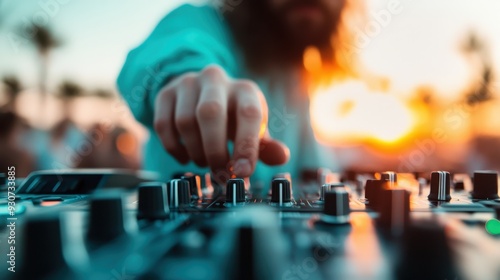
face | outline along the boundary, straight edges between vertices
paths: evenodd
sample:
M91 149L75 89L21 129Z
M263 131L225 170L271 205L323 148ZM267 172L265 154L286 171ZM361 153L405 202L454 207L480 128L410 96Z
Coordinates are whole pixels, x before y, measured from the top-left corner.
M270 8L273 14L286 31L297 43L301 43L307 45L328 40L335 29L335 27L339 20L342 9L345 4L345 0L269 0Z

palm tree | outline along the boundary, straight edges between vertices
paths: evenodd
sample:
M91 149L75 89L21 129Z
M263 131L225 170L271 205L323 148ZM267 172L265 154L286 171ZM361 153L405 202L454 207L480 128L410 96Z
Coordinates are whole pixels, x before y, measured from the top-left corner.
M2 79L2 83L5 85L7 97L7 103L3 106L6 110L14 112L15 110L15 104L18 96L22 89L22 85L18 78L16 76L11 75L7 76L6 76Z
M470 32L462 47L463 52L471 61L473 65L476 65L476 71L477 75L472 86L465 92L465 97L463 101L470 109L470 115L469 132L476 147L476 154L482 154L485 159L491 158L495 146L488 144L488 147L482 147L483 153L477 150L479 146L484 143L485 137L482 133L480 128L482 127L482 117L485 117L481 113L485 103L494 99L495 89L495 70L491 62L492 61L490 49L488 43L478 36L477 32Z
M39 60L39 89L41 96L40 111L41 121L44 122L44 115L43 111L47 94L47 83L49 63L50 54L53 49L57 47L61 44L59 39L55 37L52 31L48 28L38 24L33 24L32 34L34 35L30 37L31 43L35 46L38 52Z
M60 84L58 93L58 97L62 99L63 103L63 118L66 119L70 119L70 114L72 110L73 101L75 98L83 95L83 89L81 86L74 82L69 80L65 80Z
M470 91L466 93L465 100L466 104L470 106L478 105L484 102L491 100L493 97L493 92L492 92L495 76L494 70L491 64L491 57L488 45L484 40L480 38L476 32L471 31L468 35L462 47L462 49L465 55L470 57L476 61L478 66L478 77L476 83Z
M116 96L112 91L105 89L98 89L93 92L93 95L99 98L106 99L110 99L115 97Z
M57 143L63 141L66 136L68 129L75 126L73 121L71 117L71 113L73 110L74 103L73 102L76 97L82 96L83 92L83 88L73 81L65 80L59 86L57 95L62 101L62 119L52 128L51 132L52 142Z
M70 99L72 98L81 96L83 94L83 90L82 87L73 81L69 80L64 80L59 87L59 97L64 98Z

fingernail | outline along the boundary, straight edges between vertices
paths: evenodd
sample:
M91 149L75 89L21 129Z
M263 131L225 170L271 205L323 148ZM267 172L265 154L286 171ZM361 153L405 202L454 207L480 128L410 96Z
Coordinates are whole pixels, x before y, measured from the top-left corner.
M239 176L249 176L251 172L251 168L250 161L247 159L240 159L235 162L233 171L234 171L235 174Z

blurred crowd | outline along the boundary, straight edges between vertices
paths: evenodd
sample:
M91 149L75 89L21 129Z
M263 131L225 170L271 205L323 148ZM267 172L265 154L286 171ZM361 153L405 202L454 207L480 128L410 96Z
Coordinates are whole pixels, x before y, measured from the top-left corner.
M118 124L111 124L95 123L91 125L79 123L73 119L72 114L75 105L73 100L86 97L78 87L70 83L61 84L57 98L60 99L62 116L56 123L46 128L41 128L32 124L17 112L19 95L22 89L21 83L15 77L5 77L2 81L1 85L4 102L0 106L0 170L7 170L7 166L15 166L17 177L26 177L31 171L45 169L92 168L115 168L140 169L138 138L131 132ZM107 98L115 98L108 94Z

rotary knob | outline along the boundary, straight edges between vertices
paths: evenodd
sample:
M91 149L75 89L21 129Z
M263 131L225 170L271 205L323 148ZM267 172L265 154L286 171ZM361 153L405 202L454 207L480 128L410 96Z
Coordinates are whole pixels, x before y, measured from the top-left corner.
M397 173L390 171L386 171L388 172L382 172L381 175L381 180L384 180L389 182L389 186L392 187L394 187L397 183Z
M349 223L350 219L349 194L345 189L341 188L334 188L329 191L325 193L325 202L323 214L321 218L323 222L334 224L342 224Z
M451 177L449 172L443 171L436 171L431 174L430 190L430 194L428 196L428 201L451 201L450 191Z
M293 186L291 174L288 172L284 172L282 173L278 173L273 176L272 180L277 179L284 179L288 180L290 184L291 196L293 196ZM272 196L272 185L271 183L271 187L268 192L269 193L267 194Z
M284 172L282 173L278 173L273 176L273 179L280 179L278 178L287 179L291 184L292 180L291 175L289 172Z
M366 181L365 190L365 197L368 201L368 207L374 211L378 211L378 206L380 206L380 203L382 199L382 192L386 189L388 184L387 181L379 180L372 180L370 179Z
M279 225L279 217L273 210L261 205L253 207L244 207L234 210L238 211L237 215L230 214L230 217L222 219L214 240L228 244L222 248L221 246L210 246L209 249L212 256L222 263L224 263L224 269L217 279L255 279L264 280L279 279L286 275L286 271L291 265L287 256L289 251L284 234Z
M380 216L378 222L384 229L388 230L391 235L396 236L400 236L404 231L409 224L410 200L410 194L407 190L401 189L388 189L381 192L382 195L379 207L380 211Z
M472 198L477 199L494 199L498 198L498 173L495 171L475 171L473 179L473 187Z
M321 186L320 193L320 201L324 201L325 199L325 193L329 192L330 191L335 188L344 188L345 190L345 185L342 183L330 183L328 184L324 184Z
M166 187L165 183L157 182L149 182L140 184L138 188L138 206L137 219L143 219L152 220L165 219L169 217L169 209L167 200Z
M500 220L500 205L497 205L492 208L494 209L496 218Z
M455 183L454 181L453 187L454 185L454 190L457 191L461 191L465 190L465 185L463 181L456 181Z
M47 215L41 215L28 218L24 226L23 235L23 254L24 258L19 271L21 277L18 279L43 279L48 278L55 273L70 269L64 254L63 234L60 216L56 214L49 214Z
M449 241L444 228L434 220L419 219L410 225L408 229L402 236L398 254L399 258L396 259L395 274L395 279L458 279L457 272L455 264L453 251L449 244Z
M284 206L285 204L289 204L291 201L291 190L290 181L284 178L277 178L272 180L272 186L271 203L277 204L279 206Z
M191 197L190 192L190 186L188 181L181 179L172 179L168 184L167 192L168 202L171 209L177 209L189 205Z
M96 245L108 242L120 236L125 233L123 199L121 193L111 192L104 193L99 193L90 199L89 218L89 224L87 233L87 237L90 242Z
M202 194L202 181L200 176L192 173L187 173L183 176L181 176L181 179L183 179L189 182L189 187L192 198L197 200L197 199L201 198Z
M245 202L245 183L243 179L238 178L236 179L229 179L226 184L226 202L229 204L236 205L237 203L241 203Z

